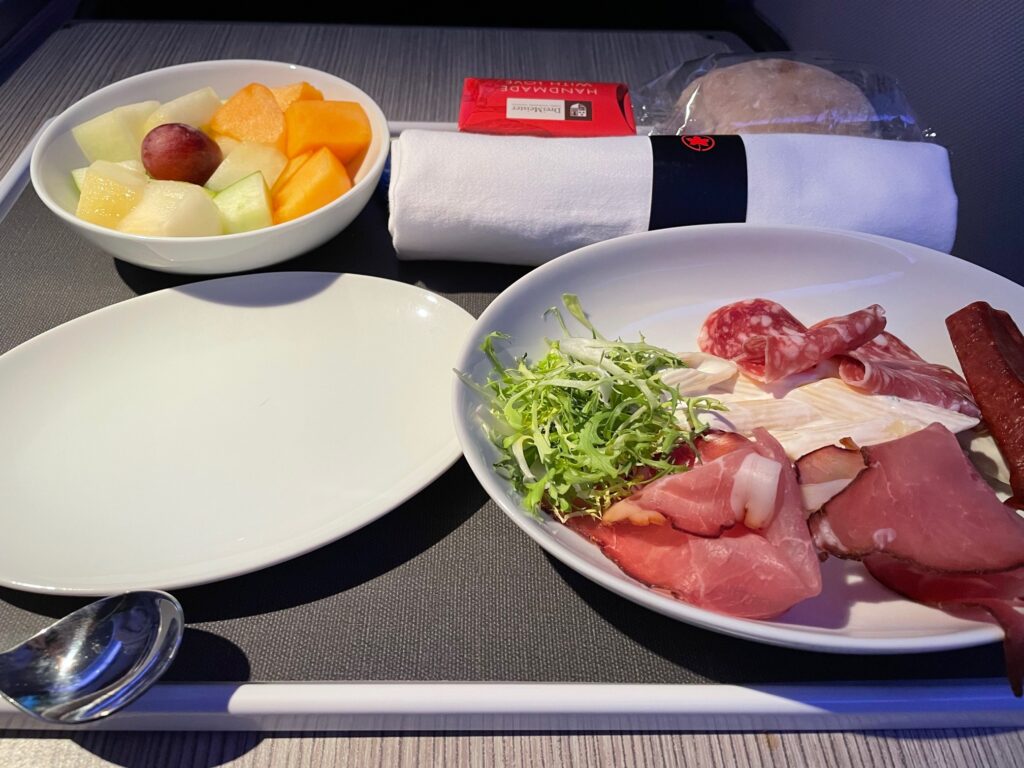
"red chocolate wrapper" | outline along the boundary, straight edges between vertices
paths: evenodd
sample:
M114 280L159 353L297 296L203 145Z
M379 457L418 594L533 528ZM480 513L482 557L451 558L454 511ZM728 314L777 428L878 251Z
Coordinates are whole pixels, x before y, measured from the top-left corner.
M477 133L527 135L546 137L588 137L637 135L628 88L625 84L582 82L467 78L464 83L458 126L460 131Z

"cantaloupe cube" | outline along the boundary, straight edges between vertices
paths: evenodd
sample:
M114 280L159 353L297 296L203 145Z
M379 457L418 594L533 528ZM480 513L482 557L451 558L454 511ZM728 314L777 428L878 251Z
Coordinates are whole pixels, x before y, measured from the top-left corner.
M358 153L350 160L344 163L345 167L350 179L355 182L358 174L368 153L369 145L367 145L363 150Z
M298 218L329 203L350 189L352 185L344 167L335 155L328 148L322 148L312 155L292 176L274 197L274 222L283 222Z
M281 189L284 185L314 153L311 151L297 156L289 160L287 164L275 183L272 192L275 193Z
M298 83L272 88L270 88L283 112L294 102L301 100L323 100L323 93L307 82L303 81Z
M372 137L370 123L362 107L357 102L337 101L296 101L289 106L285 114L287 129L287 153L290 158L308 151L326 147L332 151L342 163L349 162L368 147Z
M244 87L237 92L213 114L210 125L213 132L225 135L240 141L267 144L284 151L286 147L285 124L284 114L271 90L260 83L253 83Z

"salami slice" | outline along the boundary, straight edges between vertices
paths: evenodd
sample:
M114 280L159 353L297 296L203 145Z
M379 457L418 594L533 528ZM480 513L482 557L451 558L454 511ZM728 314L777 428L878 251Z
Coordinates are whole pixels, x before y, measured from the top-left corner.
M772 382L809 369L830 358L858 348L879 334L885 326L885 316L881 306L874 305L848 315L826 319L808 328L778 303L764 299L751 299L724 306L709 315L701 329L698 341L701 351L732 360L749 376L764 382Z
M888 332L883 332L877 337L845 354L839 365L839 375L846 384L856 389L872 394L890 395L927 403L959 412L972 417L979 417L981 413L967 384L961 376L948 367L926 362L901 340Z
M763 349L767 336L801 336L808 329L779 303L759 298L746 300L723 306L713 312L705 319L698 336L698 345L702 352L735 361L744 372L756 379L764 380L765 364ZM758 345L762 351L758 355Z

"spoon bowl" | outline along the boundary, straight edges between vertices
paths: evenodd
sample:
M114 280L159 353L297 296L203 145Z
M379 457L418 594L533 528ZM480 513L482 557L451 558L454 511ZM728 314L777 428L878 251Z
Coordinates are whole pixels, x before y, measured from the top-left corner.
M0 694L26 713L51 723L66 724L84 723L108 716L135 700L161 676L173 660L182 636L184 625L182 607L172 595L160 591L134 591L96 601L64 617L18 646L0 654Z

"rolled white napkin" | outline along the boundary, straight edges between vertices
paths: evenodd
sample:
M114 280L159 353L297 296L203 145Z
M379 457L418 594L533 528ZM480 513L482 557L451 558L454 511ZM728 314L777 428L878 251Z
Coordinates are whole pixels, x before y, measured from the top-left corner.
M560 139L409 130L392 144L389 229L399 258L465 260L534 265L593 242L648 230L653 168L651 143L646 137ZM883 235L949 252L955 236L957 203L946 149L934 144L878 140L843 136L799 134L744 135L748 180L746 222L754 224L787 224L837 228Z

